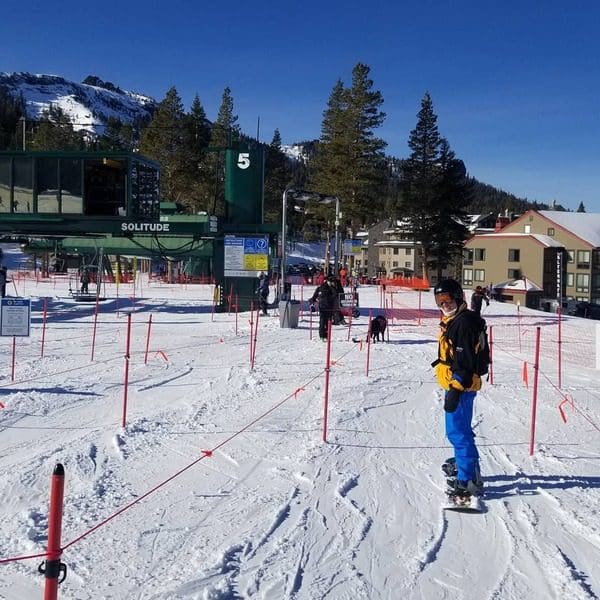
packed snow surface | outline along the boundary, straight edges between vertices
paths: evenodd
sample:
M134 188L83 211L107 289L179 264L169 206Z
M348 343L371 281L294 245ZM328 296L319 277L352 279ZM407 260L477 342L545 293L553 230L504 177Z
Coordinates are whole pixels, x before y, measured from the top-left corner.
M297 328L281 327L275 307L266 318L245 312L212 313L213 288L208 285L167 285L140 273L135 284L107 285L95 319L95 303L76 303L69 292L74 276L42 278L22 273L13 262L7 293L32 299L31 336L11 338L0 337L0 475L0 599L33 600L43 596L44 578L37 570L46 550L50 483L57 462L65 467L61 559L69 570L59 589L60 600L323 599L596 599L600 597L600 393L595 358L596 322L564 316L559 331L557 315L494 302L483 311L493 336L493 378L477 397L474 424L486 489L483 514L465 514L442 511L444 479L439 465L452 453L444 436L442 398L429 364L435 359L438 313L429 292L367 286L359 287L361 316L350 325L333 327L327 413L325 407L327 345L318 339L315 316L303 310ZM388 342L366 345L367 319L384 311L389 310ZM535 439L530 456L533 389L538 390ZM294 286L293 293L304 306L314 287ZM129 361L125 360L128 322L131 326ZM541 367L534 369L538 331ZM128 362L128 387L123 386Z

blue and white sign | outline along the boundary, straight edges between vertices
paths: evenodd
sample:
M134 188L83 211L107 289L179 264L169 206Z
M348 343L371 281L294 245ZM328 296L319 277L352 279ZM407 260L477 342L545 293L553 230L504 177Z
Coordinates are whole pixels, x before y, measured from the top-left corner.
M30 332L31 302L29 298L2 298L0 302L0 336L23 337L30 337Z
M224 275L228 277L256 277L259 272L268 270L268 259L269 249L268 236L242 237L238 237L231 235L227 235L224 240Z

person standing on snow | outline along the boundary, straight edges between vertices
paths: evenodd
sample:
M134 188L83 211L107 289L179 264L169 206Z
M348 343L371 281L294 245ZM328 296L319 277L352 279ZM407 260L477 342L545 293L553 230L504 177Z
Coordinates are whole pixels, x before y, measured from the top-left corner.
M269 279L267 275L262 271L259 276L259 283L257 291L258 295L259 306L262 311L262 315L267 315L268 297L270 292L269 287Z
M319 336L322 342L327 339L328 324L332 319L336 309L338 296L336 285L336 278L332 275L328 275L325 281L321 285L317 287L309 302L313 311L315 302L319 301Z
M477 314L477 315L481 315L481 311L483 302L484 300L486 302L486 306L489 306L489 300L484 289L478 285L475 289L471 297L471 301L470 306L471 310Z
M451 278L439 282L434 288L435 301L442 313L438 343L438 358L434 363L437 382L445 390L444 399L445 421L446 436L454 449L454 457L446 461L442 468L448 477L448 494L452 496L468 497L482 494L483 488L479 466L479 455L476 447L472 428L473 406L477 391L481 388L481 378L476 372L476 350L482 320L472 311L468 310L460 284Z

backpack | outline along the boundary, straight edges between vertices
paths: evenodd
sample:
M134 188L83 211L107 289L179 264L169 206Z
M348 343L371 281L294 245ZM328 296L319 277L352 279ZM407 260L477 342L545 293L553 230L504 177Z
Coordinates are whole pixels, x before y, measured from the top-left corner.
M490 350L487 332L487 325L485 319L478 316L478 339L475 345L475 373L480 376L488 374L489 368L491 362ZM462 317L458 316L452 323L444 335L448 337L452 324ZM436 366L440 361L438 356L438 360L433 362L431 366ZM466 310L463 314L467 314Z
M489 366L491 363L490 349L488 340L486 320L481 317L481 327L479 331L479 338L475 348L476 354L476 373L481 376L488 374Z

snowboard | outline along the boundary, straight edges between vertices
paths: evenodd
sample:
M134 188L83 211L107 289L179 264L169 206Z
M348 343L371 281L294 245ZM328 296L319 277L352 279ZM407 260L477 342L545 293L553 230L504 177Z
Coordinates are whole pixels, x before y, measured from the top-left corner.
M444 511L451 511L473 513L479 513L483 512L483 504L480 496L463 497L446 495L445 501L442 507Z

